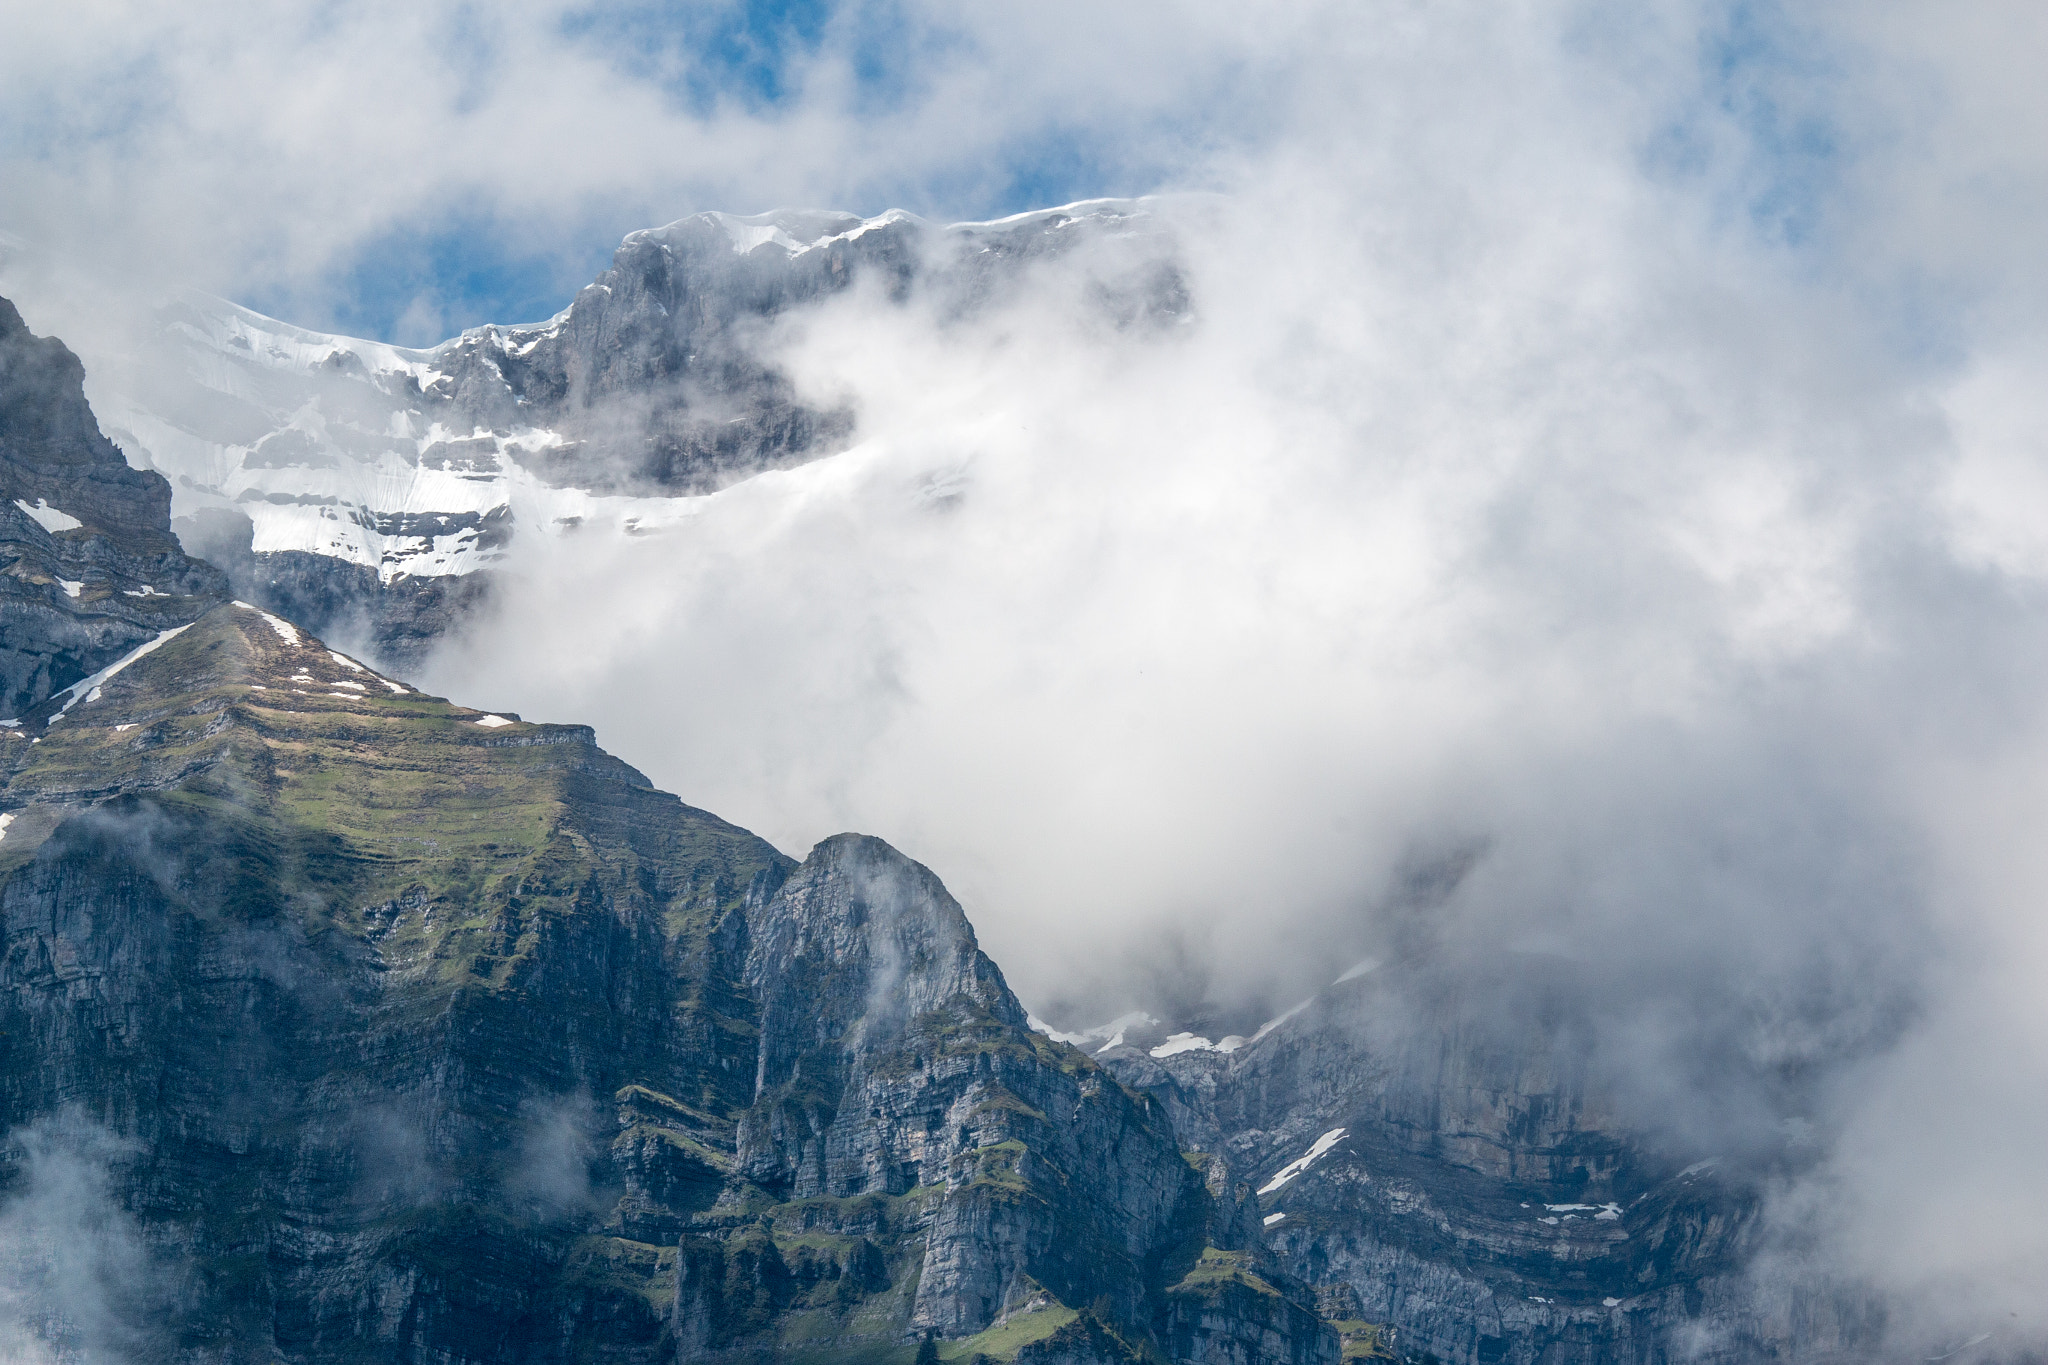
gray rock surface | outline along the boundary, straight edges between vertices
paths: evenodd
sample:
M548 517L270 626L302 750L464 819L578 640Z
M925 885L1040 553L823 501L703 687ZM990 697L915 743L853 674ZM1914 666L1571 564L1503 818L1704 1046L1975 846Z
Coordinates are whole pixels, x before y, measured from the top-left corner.
M59 340L33 336L11 303L0 298L0 717L17 718L56 692L106 666L156 634L192 620L224 597L227 582L217 570L185 556L169 527L170 488L161 475L133 468L101 432L83 393L83 365Z
M1188 1143L1218 1151L1262 1181L1259 1202L1265 1233L1282 1265L1304 1281L1350 1290L1353 1309L1401 1359L1490 1365L1604 1365L1621 1362L1876 1359L1886 1318L1877 1299L1809 1268L1769 1237L1761 1219L1763 1168L1681 1152L1623 1123L1593 1080L1567 1006L1572 992L1548 993L1541 983L1564 964L1516 957L1464 983L1483 1003L1428 983L1425 969L1389 966L1337 985L1256 1041L1228 1053L1196 1048L1155 1058L1138 1046L1109 1049L1097 1058L1124 1081L1161 1099Z
M489 578L514 535L630 535L652 507L834 454L859 437L860 414L844 400L802 397L778 357L776 333L853 288L954 320L1029 293L1044 261L1066 259L1086 286L1071 303L1109 326L1158 333L1189 319L1193 306L1168 216L1146 202L1100 201L990 223L939 227L893 211L868 221L840 213L791 210L745 218L711 212L627 236L607 269L558 316L538 325L481 327L422 351L306 331L214 299L191 295L169 304L95 389L111 432L176 485L178 528L189 548L228 571L236 595L348 640L400 670L489 600Z
M1036 1033L938 878L874 838L838 835L796 865L755 837L655 790L576 726L535 726L413 693L260 609L231 604L209 612L60 717L45 702L0 753L0 1243L0 1331L77 1354L112 1348L133 1361L914 1360L929 1342L961 1360L1335 1362L1338 1346L1307 1292L1247 1241L1250 1200L1220 1159L1184 1156L1161 1109L1070 1048ZM79 1249L120 1274L66 1281Z

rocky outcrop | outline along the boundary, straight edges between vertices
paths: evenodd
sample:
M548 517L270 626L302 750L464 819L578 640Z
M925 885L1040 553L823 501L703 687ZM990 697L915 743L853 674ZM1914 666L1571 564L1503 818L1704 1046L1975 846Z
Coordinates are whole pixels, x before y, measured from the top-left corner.
M1868 1354L1878 1342L1884 1314L1871 1296L1803 1269L1769 1245L1761 1219L1761 1172L1671 1148L1627 1127L1602 1097L1570 1004L1585 997L1566 962L1519 956L1461 969L1457 981L1412 962L1341 982L1253 1042L1233 1050L1110 1048L1098 1058L1124 1081L1159 1097L1188 1141L1223 1153L1262 1182L1257 1199L1265 1236L1285 1269L1342 1300L1324 1303L1324 1316L1353 1338L1402 1359L1478 1365L1606 1365L1617 1361L1823 1359Z
M780 358L782 332L854 289L953 319L1012 300L1043 282L1040 264L1063 258L1065 302L1105 326L1164 333L1191 317L1192 302L1168 216L1149 203L1098 201L992 223L938 227L897 212L866 220L831 212L785 211L745 218L710 212L628 236L605 271L558 316L538 325L484 326L423 351L306 331L218 300L191 295L166 305L130 355L110 356L96 383L111 433L175 482L184 544L231 574L233 593L404 669L489 600L488 584L514 536L631 536L667 515L667 501L834 454L856 439L860 414L844 400L802 396Z
M1291 1294L1278 1286L1287 1282L1271 1272L1261 1276L1246 1253L1209 1249L1185 1278L1170 1291L1165 1338L1171 1359L1210 1365L1259 1365L1263 1362L1284 1362L1288 1365L1333 1365L1341 1353L1338 1338L1319 1318L1312 1298L1295 1285Z
M33 336L11 303L0 299L0 716L13 718L164 630L188 622L224 597L226 582L216 570L185 556L169 528L170 487L159 474L130 467L120 451L102 434L83 393L83 366L59 340Z
M1133 1349L1156 1338L1172 1316L1172 1289L1198 1262L1212 1235L1243 1234L1242 1193L1207 1178L1207 1162L1185 1160L1160 1109L1093 1066L1077 1051L1032 1032L996 966L979 949L964 914L931 872L870 837L845 835L823 842L753 917L745 977L761 1011L755 1100L738 1124L736 1169L752 1190L780 1202L772 1221L801 1217L804 1231L903 1247L888 1210L911 1204L919 1240L905 1328L912 1337L975 1339L1063 1306L1088 1320L1039 1351L1095 1351L1091 1331L1107 1332ZM707 1351L744 1344L707 1294L698 1301ZM1335 1340L1310 1313L1288 1328L1308 1352Z
M487 609L496 578L489 572L437 576L397 575L385 580L376 569L340 557L301 550L254 551L252 521L240 511L203 508L192 516L178 518L172 525L183 543L226 574L235 597L261 606L291 620L311 623L318 634L362 643L381 665L406 675L419 668L436 645L462 622ZM508 518L497 515L483 528L495 546L509 538ZM484 520L470 513L470 523L482 524Z
M1184 320L1192 304L1165 226L1139 204L1102 201L990 223L938 229L900 211L869 219L828 211L786 210L744 219L712 212L627 236L606 271L580 292L565 313L542 328L478 328L436 353L443 376L422 393L445 400L487 430L509 430L520 424L549 428L567 439L520 449L519 457L553 484L607 491L703 492L764 469L787 467L845 447L858 418L850 407L803 402L773 356L769 328L863 281L899 303L921 294L941 313L955 316L990 305L1026 283L1034 263L1088 250L1098 259L1089 304L1118 325L1155 325Z
M45 701L8 734L0 796L0 1081L0 1231L13 1232L25 1282L50 1283L68 1244L131 1228L131 1277L176 1308L140 1314L128 1297L37 1298L29 1318L0 1325L82 1350L111 1321L132 1360L634 1361L847 1358L910 1362L929 1341L956 1358L1138 1361L1185 1337L1200 1360L1325 1360L1337 1340L1246 1235L1250 1204L1220 1160L1184 1157L1161 1110L1067 1046L1036 1034L938 878L875 839L839 835L796 865L757 838L654 790L577 726L534 725L420 695L257 608L233 604L137 652L82 699ZM1288 1302L1189 1298L1212 1255L1233 1256ZM39 1154L55 1150L101 1192L82 1206Z
M732 1114L750 1095L752 1018L734 979L744 949L743 900L754 879L787 863L762 841L654 791L577 728L501 723L394 685L256 610L224 606L120 672L30 739L10 739L0 854L0 1127L24 1132L77 1115L112 1134L123 1151L109 1196L161 1252L185 1307L174 1325L136 1324L157 1356L184 1349L205 1357L524 1359L543 1342L588 1335L655 1360L666 1324L635 1283L661 1270L645 1208L658 1197L674 1219L716 1196L691 1176L726 1164ZM12 1192L34 1202L34 1174L15 1167Z

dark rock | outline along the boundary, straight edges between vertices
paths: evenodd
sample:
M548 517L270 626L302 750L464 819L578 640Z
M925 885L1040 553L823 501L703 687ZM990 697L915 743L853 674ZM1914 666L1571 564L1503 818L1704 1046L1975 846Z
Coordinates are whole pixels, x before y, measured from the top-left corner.
M1190 1278L1213 1252L1307 1301L1258 1248L1217 1252L1209 1238L1244 1239L1247 1201L1221 1160L1183 1158L1161 1110L1071 1049L1036 1033L933 874L873 838L837 836L797 866L754 837L654 790L577 726L502 725L379 678L282 621L238 604L215 609L55 720L47 702L6 745L0 828L0 1131L0 1200L13 1210L52 1207L45 1149L62 1144L104 1193L15 1253L46 1267L57 1242L117 1223L154 1252L132 1277L177 1304L153 1315L99 1295L87 1319L55 1306L34 1331L66 1350L86 1349L94 1321L118 1324L127 1359L494 1362L906 1358L927 1338L1008 1359L1133 1361L1193 1332L1210 1359L1322 1360L1334 1338L1312 1315L1251 1301L1184 1313Z
M83 395L83 365L58 339L33 337L12 304L0 299L0 716L16 718L62 689L104 667L165 630L187 623L225 597L226 581L216 570L184 555L169 526L170 487L159 474L133 468L101 431Z
M238 511L208 508L173 523L181 542L226 574L233 596L299 622L325 637L351 642L384 665L405 675L418 668L439 641L488 606L497 580L489 569L463 575L382 577L377 570L336 556L302 551L253 552L253 523ZM500 511L485 529L498 536L509 533L509 518ZM469 514L480 525L485 519Z
M1767 1282L1751 1272L1764 1243L1760 1175L1727 1162L1690 1160L1622 1122L1594 1082L1572 1014L1560 1006L1554 961L1514 959L1466 972L1466 996L1418 963L1342 983L1250 1045L1229 1054L1195 1049L1159 1058L1118 1048L1101 1059L1118 1077L1159 1097L1183 1133L1266 1181L1259 1203L1279 1264L1317 1286L1321 1312L1348 1334L1396 1349L1407 1359L1535 1365L1595 1365L1672 1357L1725 1362L1857 1354L1874 1350L1884 1318L1871 1296L1782 1260ZM1280 1184L1277 1175L1340 1129L1323 1154Z

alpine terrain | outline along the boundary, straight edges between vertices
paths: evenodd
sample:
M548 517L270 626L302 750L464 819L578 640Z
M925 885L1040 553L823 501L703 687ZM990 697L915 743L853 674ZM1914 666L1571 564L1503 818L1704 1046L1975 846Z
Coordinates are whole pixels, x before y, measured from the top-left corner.
M1190 306L1169 225L1144 201L1096 201L995 222L938 228L898 211L867 219L829 212L786 211L750 217L706 213L626 237L609 268L556 317L532 326L482 326L426 351L309 332L203 295L168 300L134 354L113 355L93 381L100 418L136 465L160 471L173 485L180 532L192 549L229 572L239 595L331 634L344 633L398 667L413 662L487 593L491 570L515 535L642 536L689 517L692 498L753 474L825 457L855 440L859 416L840 400L806 400L767 354L769 332L857 286L954 316L977 310L1029 286L1033 265L1055 257L1083 262L1093 282L1089 304L1117 326L1171 327Z
M129 470L80 413L76 362L54 342L20 339L40 367L8 408L8 493L68 530L19 514L14 582L81 560L102 533L154 547L151 573L178 575L177 613L70 646L99 597L62 586L8 621L8 650L45 663L22 677L0 794L0 1128L8 1133L0 1278L13 1329L66 1358L172 1360L741 1360L1336 1361L1340 1338L1262 1243L1249 1189L1220 1156L1182 1150L1166 1110L1071 1047L1036 1032L939 879L876 839L844 834L796 862L748 833L657 791L577 726L540 726L418 694L270 612L218 594L218 577L176 551L159 478ZM100 486L138 487L133 527ZM118 585L131 562L103 551Z
M961 314L1031 285L1033 262L1062 252L1087 261L1107 326L1171 330L1195 310L1169 226L1147 203L1104 202L939 229L902 214L703 215L626 238L608 271L544 325L479 328L426 351L313 334L204 297L167 304L149 361L94 377L107 436L85 403L81 363L0 304L0 508L7 725L0 729L0 1329L62 1359L162 1361L918 1361L1315 1363L1376 1359L1494 1365L1873 1359L1883 1305L1805 1269L1762 1226L1764 1166L1632 1131L1581 1064L1571 1011L1544 992L1559 964L1504 956L1490 982L1441 980L1426 955L1362 967L1248 1037L1138 1015L1084 1036L1035 1027L937 875L874 838L843 833L797 858L652 786L578 725L537 725L416 691L406 669L488 595L491 567L515 536L631 535L689 515L693 500L756 473L829 457L859 437L861 413L798 392L759 343L769 329L852 288Z

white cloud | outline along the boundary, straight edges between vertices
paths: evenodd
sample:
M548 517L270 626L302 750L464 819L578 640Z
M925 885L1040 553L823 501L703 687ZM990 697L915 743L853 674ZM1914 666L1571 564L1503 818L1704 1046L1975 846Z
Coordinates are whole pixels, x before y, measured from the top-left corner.
M598 215L818 200L873 210L875 195L973 198L1033 142L1067 129L1133 168L1129 186L1224 190L1177 212L1199 316L1164 338L1089 322L1076 278L1054 272L1032 299L962 324L856 297L782 339L805 382L858 397L866 442L848 456L729 489L686 525L635 543L521 540L503 615L439 665L436 688L535 717L585 721L662 785L796 849L846 826L884 835L943 874L1030 1002L1116 1005L1162 961L1229 1003L1289 1002L1339 964L1425 936L1449 955L1500 943L1577 957L1597 983L1602 1052L1639 1111L1737 1145L1791 1116L1843 1135L1834 1214L1850 1246L1886 1238L1925 1257L1859 1261L1896 1284L1988 1286L1977 1312L2021 1313L2048 1222L2003 1202L2033 1171L2044 945L2034 930L2032 753L2041 724L2042 452L2029 378L2041 353L2042 21L2029 7L1818 6L1400 4L909 9L907 93L871 106L852 85L848 10L786 108L688 111L536 6L504 6L451 46L449 9L216 7L201 18L101 7L94 26L47 17L0 62L8 121L46 134L5 166L8 221L111 270L180 271L224 289L314 280L394 224L478 205L546 247ZM1403 904L1418 858L1485 849L1446 903ZM1788 1099L1773 1076L1842 1078Z

